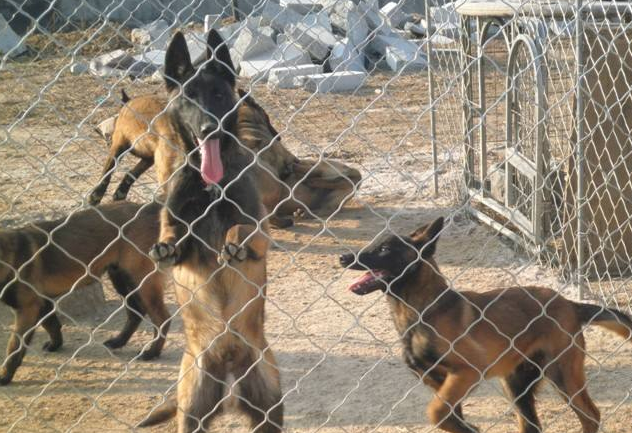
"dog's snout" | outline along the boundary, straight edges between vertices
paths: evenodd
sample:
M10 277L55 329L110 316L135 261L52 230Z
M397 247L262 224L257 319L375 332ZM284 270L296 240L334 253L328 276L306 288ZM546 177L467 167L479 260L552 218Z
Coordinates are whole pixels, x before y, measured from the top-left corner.
M216 124L209 122L207 122L202 125L200 129L200 133L202 137L207 137L213 133L214 133L217 128Z
M352 253L347 253L349 254L344 254L340 255L339 259L341 266L345 267L349 266L355 262L355 255Z

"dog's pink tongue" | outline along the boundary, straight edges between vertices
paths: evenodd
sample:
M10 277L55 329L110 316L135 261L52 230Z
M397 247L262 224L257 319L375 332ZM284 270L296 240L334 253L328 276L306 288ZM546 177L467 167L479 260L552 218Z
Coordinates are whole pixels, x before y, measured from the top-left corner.
M219 183L223 177L224 171L220 153L220 144L219 139L208 139L204 140L197 140L200 147L201 157L201 171L202 177L206 184Z
M387 274L381 270L372 270L374 271L369 271L364 274L352 282L348 290L355 291L362 287L366 283L374 281L385 276Z

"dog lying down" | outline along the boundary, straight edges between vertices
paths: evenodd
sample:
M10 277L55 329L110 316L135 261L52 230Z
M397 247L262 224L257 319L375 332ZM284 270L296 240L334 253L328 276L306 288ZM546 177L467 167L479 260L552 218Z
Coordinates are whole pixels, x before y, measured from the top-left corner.
M237 132L240 142L259 155L258 164L254 171L257 189L275 227L287 227L292 225L296 216L327 218L340 209L355 193L362 178L359 171L340 162L332 160L299 159L283 146L279 134L273 126L266 111L250 96L239 88L240 104L238 108ZM102 123L97 130L107 141L111 141L109 153L103 169L101 180L90 195L90 204L95 205L101 201L108 187L117 160L128 151L140 159L136 166L128 172L114 194L114 200L125 200L132 183L155 163L160 185L164 184L174 171L175 149L169 142L170 135L164 112L167 102L165 98L154 95L146 95L131 99L123 92L122 100L125 104L114 121L110 118Z
M363 296L378 290L386 293L396 328L403 344L405 362L437 393L428 408L429 419L441 429L456 433L471 433L479 430L464 420L461 406L464 399L483 379L499 377L510 399L515 405L521 433L541 432L534 402L538 386L545 378L554 384L564 400L568 402L582 424L584 433L598 432L600 413L587 392L584 369L585 343L582 328L587 325L599 325L627 339L631 338L632 318L618 310L569 301L551 289L540 287L516 287L490 290L486 292L454 291L440 272L434 257L438 237L443 228L443 218L429 225L423 226L407 236L387 235L379 238L356 254L345 254L340 257L341 264L350 269L368 271L349 286L353 293Z

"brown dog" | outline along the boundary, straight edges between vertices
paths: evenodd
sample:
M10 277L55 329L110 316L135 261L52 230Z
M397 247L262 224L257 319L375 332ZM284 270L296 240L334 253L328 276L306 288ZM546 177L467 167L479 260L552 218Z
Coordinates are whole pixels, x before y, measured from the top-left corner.
M279 134L273 126L265 110L252 98L240 89L239 94L243 101L239 111L238 131L241 142L261 157L255 175L263 203L268 211L274 211L277 220L270 220L275 225L282 224L282 220L296 216L328 218L354 196L361 179L360 171L336 161L326 159L321 161L297 158L282 145Z
M190 433L205 428L221 410L229 378L235 378L230 394L237 396L240 409L250 418L252 429L259 433L278 433L283 425L283 405L276 362L264 336L264 307L266 291L266 260L269 238L262 205L249 168L254 158L235 139L237 126L235 80L231 59L225 43L214 29L208 35L207 61L197 69L192 65L184 36L176 32L167 50L165 61L166 86L170 96L166 118L170 130L179 131L174 138L179 147L176 170L168 183L167 199L161 213L160 236L149 255L164 266L172 264L177 298L181 308L187 345L182 360L176 399L169 410L159 409L161 422L177 412L178 433Z
M582 326L594 324L604 327L627 339L632 335L632 319L621 311L569 301L551 289L536 287L522 287L494 290L482 293L472 292L457 292L451 289L441 274L433 257L438 237L443 227L441 218L407 236L385 235L358 253L340 256L341 265L353 269L370 270L349 287L355 294L363 295L378 290L386 292L396 327L403 342L406 362L437 394L427 410L430 420L444 430L455 433L471 433L479 430L464 420L461 407L462 400L484 379L498 377L503 380L506 391L516 407L521 433L535 433L541 430L534 403L534 397L539 384L544 377L552 382L580 419L584 433L593 433L599 429L600 414L587 392L584 369L585 347Z
M300 160L284 147L265 110L243 91L239 89L239 95L242 100L238 108L237 136L242 144L258 155L254 174L262 202L271 214L270 221L274 227L292 226L294 215L315 216L326 218L339 209L353 196L361 178L360 172L339 162L328 160L317 161L308 159ZM137 97L130 100L123 91L123 101L125 105L121 110L115 122L109 154L104 167L101 180L90 196L90 203L94 205L101 201L108 187L117 160L127 151L141 159L134 168L128 172L114 194L114 200L125 199L134 181L155 163L159 182L162 186L173 172L176 148L174 134L165 118L166 99L155 95Z
M151 359L159 356L164 344L170 316L163 302L163 292L166 282L162 273L154 272L155 266L146 253L157 238L159 205L153 203L141 209L140 205L127 202L119 202L75 213L69 217L53 221L38 222L20 229L0 231L0 299L15 310L14 332L7 347L7 357L0 372L0 385L9 383L21 363L28 343L40 322L49 335L51 340L44 345L44 350L55 351L62 345L61 326L51 300L63 295L73 289L88 285L107 272L117 292L126 298L127 320L120 334L104 343L109 348L123 347L136 330L145 314L149 315L154 326L155 339L150 348L141 354L141 359Z

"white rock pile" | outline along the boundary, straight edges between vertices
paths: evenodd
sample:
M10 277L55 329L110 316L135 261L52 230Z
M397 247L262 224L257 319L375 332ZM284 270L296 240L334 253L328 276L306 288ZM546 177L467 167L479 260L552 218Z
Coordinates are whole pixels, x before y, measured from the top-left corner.
M279 0L278 4L268 0L251 15L242 21L222 26L220 15L208 15L205 20L205 31L214 28L218 30L228 45L237 73L255 83L266 83L273 88L302 88L318 92L352 91L362 86L367 77L367 69L379 68L401 73L420 71L428 67L426 53L422 50L427 31L427 23L403 12L397 2L390 2L379 9L377 0L362 1L357 4L350 0ZM156 80L164 63L165 49L173 29L162 19L132 31L132 41L144 50L134 56L120 49L91 60L89 70L98 76L127 75L137 78L145 76ZM452 3L432 9L436 34L441 36L440 43L455 43L459 36L458 18ZM206 51L205 33L190 31L185 35L193 61L200 60Z

